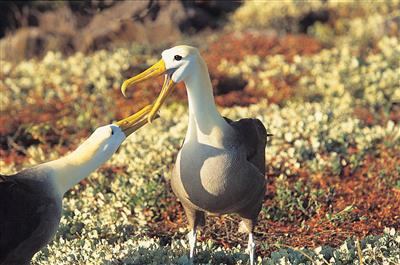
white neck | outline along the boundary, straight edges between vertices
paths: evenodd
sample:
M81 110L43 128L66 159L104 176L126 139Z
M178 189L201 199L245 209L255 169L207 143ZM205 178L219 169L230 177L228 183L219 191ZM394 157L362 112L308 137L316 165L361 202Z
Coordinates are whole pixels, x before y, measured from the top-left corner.
M185 142L195 140L201 143L205 143L217 146L222 146L222 138L224 131L229 130L229 126L219 113L215 105L211 82L210 79L207 68L204 62L198 62L198 63L193 70L194 74L190 75L185 81L185 83L188 95L189 115L189 124Z
M102 152L90 143L90 138L83 143L74 151L66 156L56 160L48 162L38 166L38 168L50 171L50 175L53 182L53 187L57 194L61 196L67 191L82 180L99 167L110 158L113 152Z

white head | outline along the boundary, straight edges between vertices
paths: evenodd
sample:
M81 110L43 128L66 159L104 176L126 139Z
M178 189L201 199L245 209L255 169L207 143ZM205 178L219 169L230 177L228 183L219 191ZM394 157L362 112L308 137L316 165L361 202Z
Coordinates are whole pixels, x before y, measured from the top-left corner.
M49 175L53 181L55 192L61 196L74 185L86 177L109 159L117 150L126 137L142 127L147 123L147 116L153 106L149 105L136 113L128 117L113 124L106 125L98 128L74 151L66 156L61 158L38 166L41 169L47 169L51 172Z
M85 149L84 153L87 154L87 159L98 159L104 162L110 158L116 151L120 145L126 138L125 134L119 126L112 124L97 128L81 146L77 150L81 149Z
M90 135L88 139L81 144L76 151L71 154L78 152L80 157L79 159L85 161L89 161L91 160L100 165L109 159L116 151L122 142L131 134L142 127L147 123L146 117L151 110L152 105L149 105L132 115L113 124L106 125L98 128Z
M66 156L56 160L39 165L38 168L41 169L50 170L51 174L50 174L55 192L60 196L61 196L73 186L86 177L109 159L116 151L126 137L121 128L116 125L111 124L97 128L78 148Z
M80 170L85 169L92 168L91 172L108 160L117 150L121 144L126 138L126 136L123 131L120 127L114 124L110 124L98 128L72 152L66 156L54 161L61 161L65 166L69 167L73 172L74 167Z
M201 66L207 70L207 67L200 55L198 49L190 46L185 45L181 45L162 51L162 58L165 64L166 72L167 75L170 75L170 79L175 83L183 81L184 82L193 75L196 70Z
M127 88L145 80L165 74L165 80L161 92L148 116L149 123L155 118L157 112L167 97L172 91L177 82L187 82L192 78L196 78L199 80L203 80L207 83L196 86L196 89L207 89L211 90L211 83L209 79L208 71L207 67L198 50L192 46L180 45L163 51L161 60L143 72L125 81L121 86L121 90L124 95ZM205 74L207 78L203 78Z
M120 145L126 138L126 137L121 128L113 124L108 125L97 128L77 149L65 157L66 158L71 170L77 170L74 175L85 177L104 163L115 153Z

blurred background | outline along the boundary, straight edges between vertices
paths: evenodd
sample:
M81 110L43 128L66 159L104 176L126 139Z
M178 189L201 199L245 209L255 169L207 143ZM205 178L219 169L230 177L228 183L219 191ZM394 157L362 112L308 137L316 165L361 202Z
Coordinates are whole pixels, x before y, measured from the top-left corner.
M104 48L108 48L128 43L173 43L181 40L186 36L192 36L204 30L217 30L227 23L228 15L238 8L242 3L238 1L159 1L155 0L131 1L110 1L22 1L2 3L0 31L1 37L9 37L3 39L1 46L6 52L2 54L2 58L13 59L21 59L44 55L49 50L61 51L65 54L70 54L78 51L83 52L88 52Z
M167 1L150 0L134 1L30 1L0 2L0 173L8 173L64 155L75 147L97 127L127 116L153 101L161 90L162 78L141 84L124 99L119 90L122 82L156 62L164 49L181 44L197 46L208 66L217 104L224 115L232 118L259 117L274 136L267 149L268 190L257 236L262 243L257 252L267 257L279 248L274 243L279 242L299 247L340 246L347 237L361 238L372 235L383 235L386 227L400 229L399 125L400 117L400 1L219 1L215 0ZM103 244L106 248L89 248L88 255L100 254L93 264L100 264L98 260L137 265L135 255L142 255L128 239L134 236L153 238L158 246L170 246L172 241L183 238L184 218L179 204L171 192L168 182L170 166L183 138L186 124L186 92L181 85L169 99L161 113L163 120L131 137L112 161L68 194L60 231L52 245L38 256L35 264L45 264L51 258L63 259L57 249L68 248L80 251L73 264L85 264L84 249L77 240L82 237ZM237 219L221 218L209 225L201 240L205 249L230 248L246 242L246 238L230 231L236 231ZM229 257L204 254L201 259L233 265L244 257L233 254ZM93 205L94 195L97 201L100 195L109 207L105 210ZM123 246L135 254L111 253L108 249ZM335 259L345 262L348 255L338 248ZM144 158L129 167L127 161L138 156ZM350 257L357 257L353 240ZM334 256L330 250L324 254L327 260ZM295 255L293 251L274 256ZM183 251L177 250L174 255L179 258ZM123 182L128 177L136 180ZM387 232L388 238L396 234Z

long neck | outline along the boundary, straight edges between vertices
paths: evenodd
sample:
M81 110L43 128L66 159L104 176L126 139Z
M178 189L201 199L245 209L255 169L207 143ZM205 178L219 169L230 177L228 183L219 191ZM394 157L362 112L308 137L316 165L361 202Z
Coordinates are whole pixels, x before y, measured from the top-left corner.
M108 160L111 155L100 152L90 144L90 138L83 143L74 151L66 156L56 160L45 163L37 167L42 168L50 171L55 191L61 196L67 191L82 180Z
M219 113L215 105L211 82L210 79L207 68L204 62L198 62L194 70L195 73L185 80L188 95L189 113L189 123L188 130L185 141L190 141L197 140L198 142L216 145L221 145L223 133L224 131L229 130L229 126Z

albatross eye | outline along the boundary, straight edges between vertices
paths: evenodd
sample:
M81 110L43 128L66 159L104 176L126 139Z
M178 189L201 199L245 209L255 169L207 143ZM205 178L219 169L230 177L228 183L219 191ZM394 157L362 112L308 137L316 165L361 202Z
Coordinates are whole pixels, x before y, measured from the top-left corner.
M180 61L182 58L183 57L179 55L175 55L174 58L176 61Z

